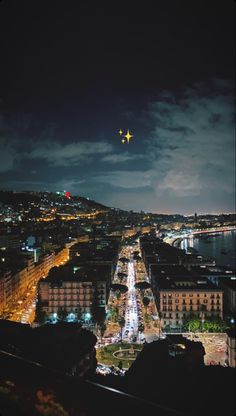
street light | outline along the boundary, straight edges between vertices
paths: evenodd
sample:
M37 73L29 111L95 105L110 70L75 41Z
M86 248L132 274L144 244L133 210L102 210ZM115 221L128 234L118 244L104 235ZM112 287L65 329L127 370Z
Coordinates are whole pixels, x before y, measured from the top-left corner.
M70 322L73 321L71 322L75 321L75 314L74 313L70 313L68 316L68 322Z
M88 324L91 318L91 314L88 312L86 313L85 314L85 322L88 322Z

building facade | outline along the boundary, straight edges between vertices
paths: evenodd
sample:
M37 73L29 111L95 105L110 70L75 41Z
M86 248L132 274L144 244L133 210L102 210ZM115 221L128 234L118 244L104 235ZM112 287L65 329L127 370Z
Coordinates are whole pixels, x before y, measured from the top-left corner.
M223 295L221 290L194 288L187 287L181 288L176 287L171 289L161 288L156 295L158 311L162 318L162 326L164 330L166 327L175 328L183 327L184 322L188 317L193 316L203 321L208 318L223 318Z
M28 256L27 257L24 262L24 266L15 271L7 270L0 270L0 314L5 309L12 305L19 300L22 295L26 292L42 278L44 278L48 275L49 271L52 267L59 266L68 260L69 252L68 248L65 248L49 254L46 254L40 258L39 262L35 263L32 255Z
M52 269L47 278L39 281L38 288L38 307L48 315L46 316L57 316L60 310L66 311L67 315L72 314L76 316L79 312L86 317L87 316L92 316L95 297L96 295L96 300L97 306L105 308L108 300L109 293L107 290L107 285L110 285L111 276L109 267L99 267L86 269L86 274L78 268L73 267L72 265Z
M202 322L206 319L213 318L223 318L223 293L222 289L216 286L205 277L199 277L191 273L182 266L175 266L153 265L151 268L151 284L159 315L162 319L162 325L163 329L168 328L181 328L190 316L194 316Z

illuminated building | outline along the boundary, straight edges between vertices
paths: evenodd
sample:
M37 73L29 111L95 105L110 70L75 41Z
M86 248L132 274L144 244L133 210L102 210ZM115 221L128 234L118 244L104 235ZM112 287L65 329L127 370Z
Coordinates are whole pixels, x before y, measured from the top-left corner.
M107 289L110 285L111 275L109 266L92 266L80 267L70 264L57 268L53 268L46 279L40 280L38 286L38 307L45 312L49 316L54 314L58 314L59 309L65 310L67 314L72 313L76 315L79 310L84 315L88 313L92 314L93 305L95 290L97 291L98 299L98 306L105 308L109 294Z
M12 281L11 272L9 271L3 271L5 272L1 272L0 281L0 313L6 308L11 300L12 296Z
M191 271L198 274L200 276L206 277L214 284L218 287L223 290L224 314L227 318L233 318L236 313L236 277L235 270L229 267L225 266L216 266L212 267L199 267L191 268Z
M13 307L15 302L17 302L22 295L26 292L42 278L46 277L50 269L55 266L58 266L68 260L68 248L66 247L62 249L42 256L36 264L34 261L34 256L30 255L25 258L25 255L21 256L15 254L15 260L16 266L12 270L8 270L8 266L7 264L0 267L0 312L8 307ZM18 267L16 260L20 260Z
M210 282L207 278L199 277L193 275L187 271L184 267L178 266L151 265L151 283L158 310L162 318L162 327L179 328L184 324L184 320L192 315L199 319L203 322L206 318L223 318L223 291Z

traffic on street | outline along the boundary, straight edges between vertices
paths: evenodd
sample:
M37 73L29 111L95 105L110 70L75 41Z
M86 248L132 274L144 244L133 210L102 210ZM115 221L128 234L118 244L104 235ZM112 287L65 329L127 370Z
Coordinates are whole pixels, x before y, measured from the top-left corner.
M123 339L128 340L135 340L132 338L137 337L138 329L138 317L137 308L136 291L134 286L135 280L135 273L133 260L129 260L131 261L128 264L128 271L127 282L128 290L126 303L125 320L125 325L123 329Z

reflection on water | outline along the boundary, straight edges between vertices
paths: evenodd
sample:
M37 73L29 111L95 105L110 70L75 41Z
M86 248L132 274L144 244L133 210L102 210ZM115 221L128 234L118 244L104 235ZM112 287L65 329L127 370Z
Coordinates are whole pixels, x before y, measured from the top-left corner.
M181 243L180 247L185 250L187 250L187 248L190 253L192 251L190 250L189 249L193 249L194 247L194 238L191 234L190 237L188 239L184 239Z
M236 233L235 231L225 231L227 232L222 232L216 235L204 234L206 235L195 237L191 236L190 238L184 239L181 243L181 248L185 249L185 250L189 249L189 252L198 252L205 257L211 257L215 258L218 265L229 265L232 267L236 267L235 249Z

